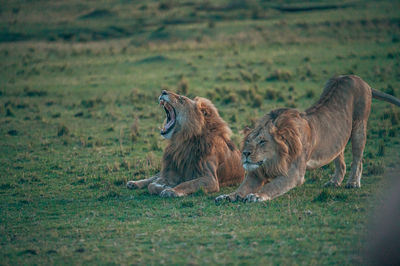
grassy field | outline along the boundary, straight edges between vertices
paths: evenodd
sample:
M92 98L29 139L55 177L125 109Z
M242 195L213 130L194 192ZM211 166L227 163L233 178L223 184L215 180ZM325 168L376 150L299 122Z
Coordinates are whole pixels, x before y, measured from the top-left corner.
M166 144L158 133L165 116L156 99L163 88L189 95L211 98L234 133L233 140L240 145L242 127L254 125L257 118L275 107L294 107L304 109L316 101L326 80L337 74L357 74L374 88L400 97L400 1L392 1L319 1L188 1L66 1L1 1L0 12L0 265L31 264L276 264L350 265L363 262L363 251L370 212L381 200L386 182L384 170L398 165L400 154L400 108L374 100L368 127L368 137L364 157L364 172L361 189L326 189L322 186L333 172L333 165L307 172L305 184L270 202L251 204L242 203L215 205L213 198L236 188L224 188L221 192L207 195L200 193L184 198L164 199L149 195L147 191L128 191L124 186L128 180L145 178L159 170L162 151ZM351 160L351 143L345 153L348 168Z

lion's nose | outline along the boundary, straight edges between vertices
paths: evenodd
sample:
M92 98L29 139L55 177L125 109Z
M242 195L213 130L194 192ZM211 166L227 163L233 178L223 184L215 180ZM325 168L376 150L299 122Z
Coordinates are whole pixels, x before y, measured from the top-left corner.
M243 151L243 155L246 159L251 153L252 152L244 151Z
M167 95L169 93L165 90L164 91L163 89L161 94L163 95Z

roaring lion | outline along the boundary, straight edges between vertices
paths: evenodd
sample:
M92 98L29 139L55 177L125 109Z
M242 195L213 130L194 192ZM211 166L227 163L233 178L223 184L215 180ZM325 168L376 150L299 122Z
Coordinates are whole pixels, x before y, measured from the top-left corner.
M371 106L371 97L390 102L400 106L400 100L392 96L373 89L358 76L340 76L331 79L327 82L320 98L315 104L302 113L294 109L285 108L274 110L261 119L254 129L250 131L244 139L242 153L242 163L247 172L245 179L238 189L231 194L218 196L215 200L218 204L221 200L253 202L270 200L285 193L291 189L304 183L305 169L315 169L334 161L335 167L335 173L326 186L340 186L346 171L346 166L344 160L344 149L350 139L352 143L352 152L353 158L350 175L346 188L357 188L361 186L360 181L362 173L362 160L363 152L366 141L366 128Z
M129 181L126 186L131 189L148 187L149 192L164 197L175 197L184 196L202 189L205 192L218 192L221 186L240 184L244 177L244 170L241 164L240 152L230 139L231 131L224 120L220 117L216 108L209 100L199 97L192 99L167 91L163 90L159 98L159 102L166 112L166 119L160 134L169 141L163 155L161 171L153 177L137 181Z

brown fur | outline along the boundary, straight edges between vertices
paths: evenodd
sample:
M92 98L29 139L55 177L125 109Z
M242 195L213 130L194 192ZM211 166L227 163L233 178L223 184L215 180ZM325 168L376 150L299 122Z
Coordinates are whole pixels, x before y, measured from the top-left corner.
M217 202L226 199L233 201L240 199L250 202L269 200L274 198L303 183L306 169L312 169L320 167L334 161L336 169L333 178L325 185L330 186L340 186L345 174L344 149L350 139L352 143L353 160L349 180L346 187L351 188L360 187L360 182L362 171L362 156L366 139L366 127L371 105L371 98L375 97L396 104L396 98L372 89L360 78L356 76L339 76L328 81L320 98L316 103L304 112L285 108L274 110L264 117L258 124L245 138L243 147L242 160L244 167L248 170L244 181L236 192L226 195L222 195L216 198Z
M159 194L164 197L179 196L183 196L197 191L201 189L207 192L212 192L219 191L220 186L238 184L243 180L244 172L240 162L240 153L230 139L231 131L225 121L223 121L214 105L208 99L197 97L193 100L173 93L164 91L160 98L166 101L173 106L176 114L176 123L172 133L169 137L169 142L164 152L161 171L155 176L147 179L136 181L129 181L127 185L130 188L142 188L147 186L151 194Z

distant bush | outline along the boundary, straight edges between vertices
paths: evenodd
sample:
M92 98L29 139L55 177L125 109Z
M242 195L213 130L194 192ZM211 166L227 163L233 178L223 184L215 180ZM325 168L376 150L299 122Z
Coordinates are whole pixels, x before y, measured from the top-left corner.
M81 101L81 105L86 108L92 108L103 101L102 100L100 97L98 97L94 99L83 100Z
M64 136L69 135L70 132L68 128L64 125L60 125L59 124L58 131L57 135L60 136Z
M234 76L231 72L226 71L222 73L217 76L216 80L219 81L239 81L239 78Z
M288 70L278 69L271 73L266 79L268 81L288 81L292 80L293 77L292 73Z
M139 10L147 10L148 8L147 4L142 4L139 8Z
M291 100L291 101L287 103L287 107L292 108L297 108L297 103L296 105L295 101Z
M309 89L310 90L307 90L304 96L307 98L313 98L317 95L316 94L313 90Z
M257 120L256 116L252 115L250 115L246 118L245 122L246 122L245 126L252 129L253 128L254 128L256 124L258 119Z
M239 100L239 99L236 93L232 92L231 92L223 98L222 102L225 104L233 103L237 103Z
M216 23L214 22L216 21L212 21L212 20L208 22L208 27L211 28L215 28Z
M238 93L241 97L247 101L251 102L255 97L259 96L259 94L257 86L253 86L249 87L247 86L243 86L238 92Z
M253 72L252 74L252 78L253 82L254 82L258 81L261 77L257 72Z
M240 74L242 80L248 82L254 82L258 81L261 77L257 72L251 72L243 70L240 70L239 74Z
M173 6L172 1L165 1L167 2L163 2L159 3L158 9L161 10L170 10Z
M233 113L229 119L230 122L232 123L236 123L238 121L238 117L237 113Z
M252 99L252 106L255 107L260 107L262 105L263 101L263 100L262 96L257 94L258 95L255 95Z
M127 96L127 100L131 103L135 103L142 102L146 100L152 99L153 96L150 96L144 93L144 89L140 88L133 88L130 92L128 98ZM168 90L168 87L163 87L162 85L162 89L164 89Z
M31 97L36 97L34 96L39 97L45 96L47 95L47 91L37 90L31 89L30 87L26 86L24 89L24 91L26 95L26 96Z
M177 86L177 92L178 94L187 95L188 93L189 88L189 84L188 80L184 77L182 77L179 82Z
M394 128L390 128L388 134L389 137L393 137L392 138L397 136L397 132L400 131L399 129Z
M15 114L12 108L10 107L12 106L10 106L6 108L5 112L7 117L15 117Z
M315 76L315 75L312 70L311 66L307 64L305 67L305 73L306 77L311 78Z
M18 134L18 131L14 129L8 131L8 135L15 136L19 135Z
M217 99L217 94L215 90L211 90L213 91L208 91L206 94L206 98L212 101L216 101Z
M251 73L248 73L250 72L244 70L240 70L240 73L239 71L242 80L247 82L251 82L252 81L252 77Z
M267 89L265 92L264 98L268 100L276 100L280 95L281 97L281 92L277 91L273 89Z
M233 91L233 89L226 86L221 86L223 87L217 87L216 86L215 91L218 97L216 98L220 99L224 99L226 95L227 95Z

